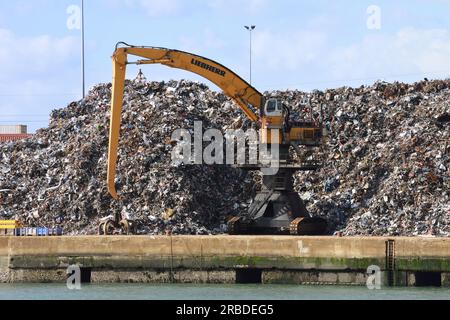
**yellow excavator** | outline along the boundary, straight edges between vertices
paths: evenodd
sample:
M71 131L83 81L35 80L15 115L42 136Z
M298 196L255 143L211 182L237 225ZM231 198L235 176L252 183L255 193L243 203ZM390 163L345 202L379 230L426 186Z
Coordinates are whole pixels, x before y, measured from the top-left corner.
M290 121L290 109L278 98L267 98L252 86L231 70L216 62L205 57L182 51L156 47L132 46L120 41L116 46L113 56L113 75L107 181L108 191L115 200L119 199L116 189L115 180L126 70L127 65L132 64L140 65L159 64L188 71L204 77L220 88L243 112L248 119L260 128L260 145L264 143L270 149L278 148L277 168L276 173L266 170L267 163L245 164L237 167L248 170L261 170L263 176L261 189L256 195L246 213L238 217L232 217L227 221L229 234L271 234L316 235L325 234L328 225L324 219L311 217L299 195L293 188L293 174L297 171L315 170L320 167L320 162L304 159L300 161L293 161L292 148L300 155L300 148L310 148L320 147L322 140L322 126L312 119L312 115L307 121L296 122ZM135 228L133 221L121 220L117 217L102 222L99 227L99 234L111 234L115 228L120 228L125 233L130 233ZM138 61L128 61L129 56L139 57Z

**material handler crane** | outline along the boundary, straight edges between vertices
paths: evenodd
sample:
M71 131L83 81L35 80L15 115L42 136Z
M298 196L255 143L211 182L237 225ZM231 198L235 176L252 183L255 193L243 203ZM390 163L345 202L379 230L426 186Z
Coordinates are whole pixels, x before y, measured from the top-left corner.
M298 152L303 145L309 148L320 147L322 140L322 126L312 119L300 122L294 122L289 119L290 109L282 103L281 99L272 97L268 98L228 68L210 59L190 53L166 48L133 46L122 42L117 45L112 58L113 62L113 77L107 179L108 191L114 199L119 199L115 184L115 180L126 70L128 64L144 65L149 64L159 64L174 68L181 69L200 75L218 86L242 111L248 119L258 125L261 133L259 144L267 143L269 150L275 146L279 149L278 169L276 173L268 173L264 170L266 165L261 163L240 165L240 168L250 170L261 170L263 176L261 189L256 195L246 214L241 217L234 217L228 220L228 229L230 234L281 234L304 235L323 234L327 227L325 219L311 217L299 195L293 188L293 174L297 171L315 170L321 165L313 161L298 163L293 160L290 152L291 146ZM122 227L126 233L131 231L130 221L123 220L117 219L103 222L98 229L101 234L110 234L115 227ZM128 61L128 55L142 58L134 62Z

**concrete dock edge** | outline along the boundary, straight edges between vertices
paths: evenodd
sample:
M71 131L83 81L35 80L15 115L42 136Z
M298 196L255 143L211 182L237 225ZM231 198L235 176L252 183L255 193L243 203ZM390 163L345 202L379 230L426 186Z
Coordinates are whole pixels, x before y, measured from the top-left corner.
M117 282L162 283L174 282L181 283L229 283L244 282L314 284L364 285L368 278L367 269L370 265L379 267L384 285L406 286L435 284L438 277L440 286L449 286L450 262L450 238L418 237L411 238L363 237L306 237L272 236L116 236L107 237L89 236L65 237L0 237L0 282L63 282L67 279L66 270L69 265L77 265L89 274L89 281L94 283Z

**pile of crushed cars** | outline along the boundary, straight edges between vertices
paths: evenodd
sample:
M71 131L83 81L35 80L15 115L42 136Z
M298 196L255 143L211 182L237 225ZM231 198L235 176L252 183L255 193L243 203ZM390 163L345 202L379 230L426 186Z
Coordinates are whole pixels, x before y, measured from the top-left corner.
M225 165L174 165L171 160L173 142L170 138L174 130L184 128L193 130L195 121L202 121L204 129L212 128L225 129L237 125L245 129L249 124L240 111L228 98L202 84L183 80L166 82L126 81L118 170L116 179L120 200L114 201L106 190L106 170L111 90L111 84L101 84L92 88L86 99L52 112L49 127L38 131L33 137L22 141L0 144L0 219L20 219L30 226L43 224L63 226L66 234L95 234L100 220L106 216L119 214L124 218L138 221L138 233L145 234L218 234L226 231L225 222L227 217L244 213L260 184L258 173L250 173ZM427 81L411 84L377 82L372 86L338 89L308 93L297 91L267 92L266 95L279 95L294 111L293 116L307 98L316 117L321 119L328 133L322 152L324 165L319 171L298 173L295 178L296 189L313 215L325 217L329 222L329 232L347 235L424 235L449 236L450 200L450 80L440 81Z

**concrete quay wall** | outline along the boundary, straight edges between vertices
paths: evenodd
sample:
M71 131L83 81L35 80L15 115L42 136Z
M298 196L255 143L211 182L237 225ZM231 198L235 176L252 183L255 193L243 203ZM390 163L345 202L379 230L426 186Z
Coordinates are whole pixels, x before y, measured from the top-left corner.
M448 286L450 279L450 238L418 237L341 237L242 236L83 236L65 237L0 237L0 282L65 282L67 266L79 265L92 282L177 282L220 283L250 282L316 284L365 284L367 279L367 267L378 266L383 274L382 279L384 284L395 285L413 285L435 281L438 276L441 285Z

